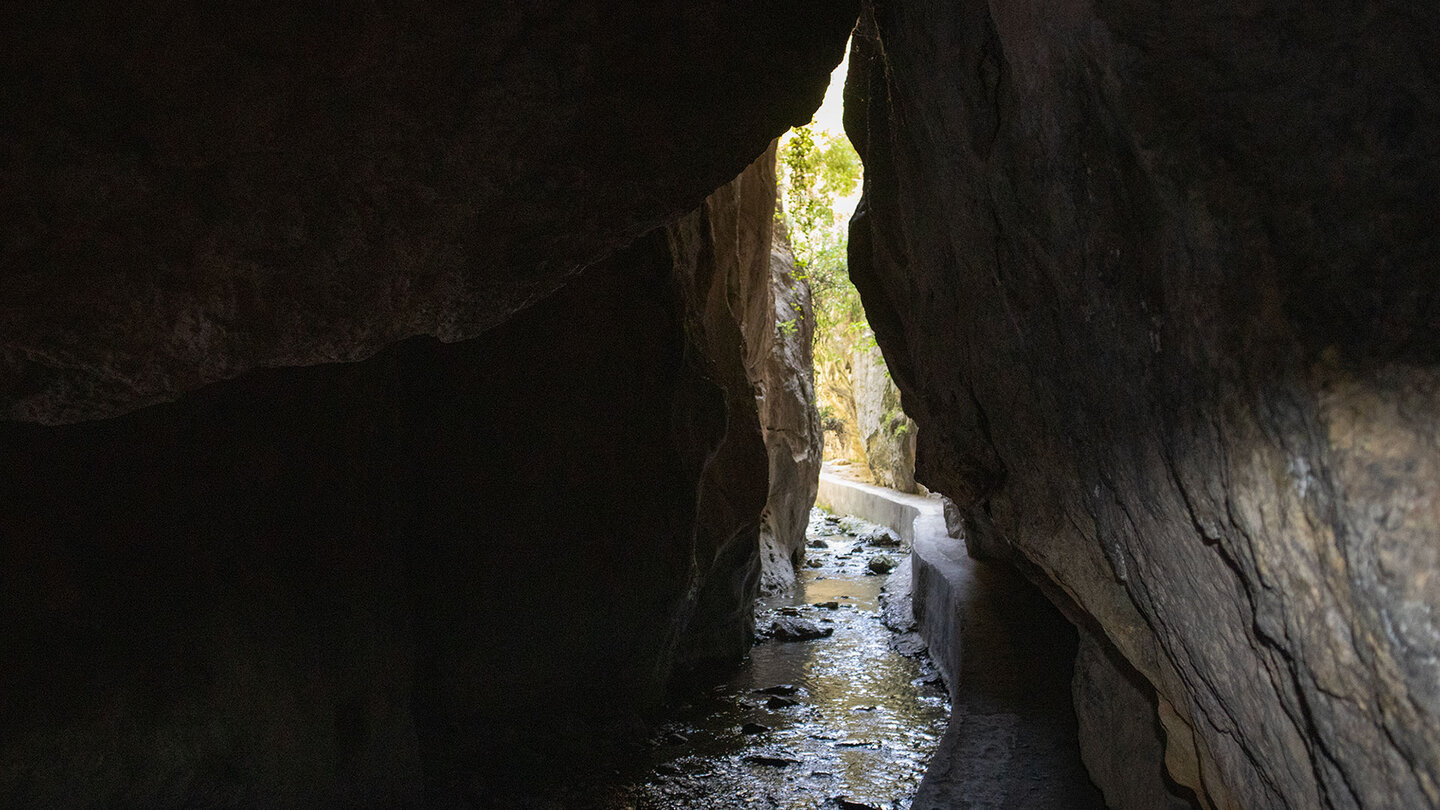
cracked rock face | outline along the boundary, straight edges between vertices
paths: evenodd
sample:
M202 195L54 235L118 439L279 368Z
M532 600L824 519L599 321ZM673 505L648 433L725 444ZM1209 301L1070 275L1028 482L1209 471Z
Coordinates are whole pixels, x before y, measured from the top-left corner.
M402 338L423 334L451 341L473 337L554 291L575 272L682 214L736 175L788 126L809 120L856 15L854 5L813 0L654 3L466 3L413 0L378 7L267 0L162 6L83 1L11 3L0 14L0 358L0 418L56 424L116 415L255 368L359 360Z
M1440 496L1440 305L1433 189L1440 183L1440 18L1430 6L1370 6L1361 14L1318 14L1279 3L1166 6L1128 2L874 3L862 17L847 88L847 128L865 161L866 197L851 227L851 271L908 412L919 423L918 478L954 500L973 550L1011 558L1077 606L1153 690L1171 775L1213 807L1440 807Z

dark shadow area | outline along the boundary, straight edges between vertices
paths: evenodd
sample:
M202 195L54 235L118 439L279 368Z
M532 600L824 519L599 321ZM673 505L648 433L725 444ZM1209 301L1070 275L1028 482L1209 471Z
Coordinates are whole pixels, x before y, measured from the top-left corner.
M1075 629L1033 585L1003 565L976 561L960 618L960 670L953 691L954 708L948 729L913 806L917 810L972 807L1084 810L1106 806L1081 762L1070 685L1077 643Z
M693 545L697 480L724 423L720 395L688 359L665 236L657 234L504 326L470 343L409 340L361 363L258 372L122 418L55 428L6 424L0 432L0 545L0 793L14 807L383 805L485 794L496 780L533 777L532 765L568 774L597 762L598 741L622 739L663 689L668 663L687 630L686 595L699 584Z

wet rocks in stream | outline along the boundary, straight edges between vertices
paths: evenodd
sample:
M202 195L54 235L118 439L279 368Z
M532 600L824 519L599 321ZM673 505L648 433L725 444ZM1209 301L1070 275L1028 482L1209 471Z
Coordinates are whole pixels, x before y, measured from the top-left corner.
M800 688L792 684L780 684L773 686L755 690L757 693L762 694L780 696L790 696L800 693Z
M898 808L908 806L945 725L949 701L920 645L896 642L898 636L882 620L880 601L887 579L870 570L877 557L888 572L905 550L892 546L883 528L851 518L813 511L806 552L808 558L793 592L766 597L757 603L756 624L762 630L746 664L723 683L684 707L665 731L686 736L686 744L651 747L651 771L635 785L634 810L697 810L721 807L752 807L798 810L841 808Z
M851 800L837 795L833 800L834 805L842 810L882 810L879 806Z
M902 544L901 539L896 532L886 527L878 527L859 536L860 541L867 546L889 548L899 548Z
M773 623L770 630L770 636L778 641L804 641L830 637L834 632L833 628L822 627L814 621L794 616L779 616Z
M890 572L895 569L898 563L891 557L887 555L881 554L870 559L867 565L868 570L874 574L885 574Z

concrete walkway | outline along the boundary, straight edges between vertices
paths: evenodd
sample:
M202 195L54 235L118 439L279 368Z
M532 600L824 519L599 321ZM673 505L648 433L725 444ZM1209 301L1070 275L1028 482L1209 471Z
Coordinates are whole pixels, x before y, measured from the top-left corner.
M1105 807L1099 791L1090 781L1080 759L1070 686L1076 643L1074 629L1034 587L1008 568L969 559L962 541L947 534L940 498L901 494L822 471L817 506L891 527L912 545L913 610L919 631L950 688L953 708L950 723L912 806L913 810L971 809L1086 810Z

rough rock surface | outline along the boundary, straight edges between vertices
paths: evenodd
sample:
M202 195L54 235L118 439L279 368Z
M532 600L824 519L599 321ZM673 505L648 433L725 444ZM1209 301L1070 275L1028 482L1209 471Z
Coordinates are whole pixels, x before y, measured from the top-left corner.
M817 395L822 421L822 427L825 445L823 455L827 461L857 465L853 473L868 478L868 467L865 463L865 449L857 424L850 363L837 358L831 362L818 365L816 369Z
M756 235L755 209L774 209L773 151L767 151L731 183L715 192L697 209L664 231L687 312L696 313L687 325L687 354L706 367L706 377L724 391L724 433L701 478L695 526L694 563L702 583L692 607L694 620L672 664L684 673L718 662L734 663L746 653L754 637L753 601L757 593L760 569L759 530L768 491L766 475L768 460L751 380L747 372L742 314L751 297L739 294L742 276L755 265L768 270L768 240ZM684 425L682 432L705 436L710 428L704 422ZM766 293L769 286L761 284L755 292Z
M851 227L851 271L908 413L919 423L918 477L953 499L976 546L1024 561L1039 580L1070 597L1154 690L1172 776L1217 808L1440 807L1440 429L1440 331L1434 191L1440 181L1440 12L1425 3L1362 4L1322 15L1290 3L1013 2L902 0L870 4L852 54L846 125L865 162L865 197Z
M783 616L776 618L769 630L770 634L775 640L784 642L813 640L827 637L833 634L834 629L829 627L823 627L818 623L809 619L797 617Z
M835 356L816 369L818 395L823 413L824 457L833 463L848 465L847 474L860 480L908 493L919 492L914 473L916 438L915 424L901 409L901 393L890 378L882 355L871 334L867 332L850 339L846 347L831 346L827 353Z
M750 641L767 462L731 289L736 248L718 228L735 196L706 199L787 127L809 119L854 19L854 5L830 2L466 4L422 0L359 8L272 2L125 5L10 3L0 17L0 420L0 639L0 804L7 806L433 806L478 801L498 779L592 760L596 740L623 737L677 669L737 656Z
M1081 629L1072 684L1074 711L1078 725L1081 755L1086 768L1103 791L1106 805L1111 810L1190 810L1197 806L1192 792L1173 784L1166 769L1164 736L1153 704L1154 692L1127 663L1115 656L1107 644Z
M0 389L0 418L53 424L118 414L254 368L359 360L402 338L427 333L448 342L474 336L552 292L570 275L691 209L738 173L787 127L810 119L855 18L855 4L822 1L470 3L406 0L381 6L259 0L172 5L26 1L0 9Z
M735 235L720 226L754 182L749 172L674 226L657 230L479 339L449 344L413 338L362 362L254 372L121 417L63 426L0 424L0 463L17 472L0 480L0 632L8 647L0 671L0 804L7 806L299 806L439 804L490 795L508 781L593 765L597 742L622 739L660 698L672 671L740 657L752 639L767 461L733 296Z
M875 484L903 492L915 494L918 490L914 473L916 438L915 423L902 411L900 391L891 380L878 346L863 343L852 351L851 380L858 433L864 448L864 460Z
M757 371L752 374L769 460L769 493L761 528L761 586L766 592L786 588L795 582L795 566L803 560L806 528L817 491L824 444L816 404L812 355L813 315L808 280L794 278L793 256L782 228L777 228L768 267L772 306L765 331L746 347L765 346Z
M725 305L741 325L745 374L752 385L768 457L769 489L760 529L760 586L765 591L777 591L795 583L794 567L802 561L806 526L817 488L822 449L819 422L816 414L811 345L813 323L808 282L794 277L793 258L782 230L775 229L777 197L775 144L710 201L707 225L714 233L717 292L723 292ZM713 204L724 195L724 204Z

